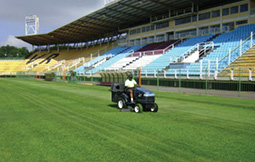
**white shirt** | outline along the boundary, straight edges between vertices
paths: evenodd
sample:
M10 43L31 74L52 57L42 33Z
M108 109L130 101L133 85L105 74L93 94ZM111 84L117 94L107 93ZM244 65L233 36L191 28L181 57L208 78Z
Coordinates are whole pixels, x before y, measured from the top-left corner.
M128 79L125 81L125 86L128 87L133 88L137 83L133 78L131 81Z

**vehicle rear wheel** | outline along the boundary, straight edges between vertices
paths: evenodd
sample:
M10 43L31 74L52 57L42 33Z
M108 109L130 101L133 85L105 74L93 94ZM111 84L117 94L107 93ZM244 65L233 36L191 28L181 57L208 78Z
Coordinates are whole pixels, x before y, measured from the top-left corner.
M151 109L151 112L157 112L158 110L158 106L155 102L154 105Z
M117 104L118 108L121 109L126 108L126 102L123 98L119 98Z

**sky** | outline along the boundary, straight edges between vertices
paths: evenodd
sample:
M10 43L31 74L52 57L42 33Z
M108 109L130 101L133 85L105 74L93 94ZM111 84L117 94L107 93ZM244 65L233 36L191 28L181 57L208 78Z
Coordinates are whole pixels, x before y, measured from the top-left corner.
M0 46L10 45L18 47L28 47L31 51L31 45L28 44L20 40L15 38L15 36L25 36L25 17L28 15L37 15L39 18L39 34L47 33L52 31L77 19L82 17L103 7L104 5L104 0L0 0Z

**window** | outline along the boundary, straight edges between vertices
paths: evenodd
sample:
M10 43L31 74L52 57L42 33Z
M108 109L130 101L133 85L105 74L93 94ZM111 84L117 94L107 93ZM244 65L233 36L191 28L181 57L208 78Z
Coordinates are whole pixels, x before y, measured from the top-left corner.
M146 32L146 28L144 26L142 29L142 32Z
M141 28L138 28L137 31L137 33L141 33Z
M241 21L237 21L236 24L237 25L247 24L249 22L247 20L243 20Z
M216 10L218 11L213 11L212 14L212 18L215 18L220 16L220 10Z
M208 13L199 14L199 20L205 20L210 18L211 17L211 13L210 12L206 12Z
M177 38L181 38L195 36L197 35L197 33L196 29L190 29L192 30L188 30L177 32L176 31L175 37Z
M155 28L154 25L151 25L151 30L152 32Z
M187 23L190 23L191 21L191 17L187 17L185 18L176 19L175 21L175 25L179 25Z
M165 35L157 35L156 38L157 41L160 42L165 40Z
M197 15L193 16L192 17L192 22L196 22L197 20Z
M135 41L135 45L140 45L141 43L140 44L140 39L136 39Z
M142 38L142 44L147 44L147 38Z
M248 11L248 4L242 4L244 5L240 5L240 12L244 12Z
M222 25L222 30L223 32L228 31L234 30L234 22L229 22L231 23L226 23Z
M223 8L222 15L224 16L229 15L229 8L225 8L224 10Z
M134 40L130 40L130 45L133 46L134 46Z
M160 29L169 27L169 22L163 22L165 23L160 23L156 24L156 28L157 30Z
M238 6L233 6L235 7L231 7L231 14L239 13L238 12Z
M154 42L154 36L152 36L148 38L148 43L150 43Z
M220 32L220 25L219 24L217 25L210 26L210 32L212 33L216 33Z
M136 29L130 31L130 35L132 35L136 34Z
M147 26L146 31L149 32L150 30L150 26Z
M209 27L200 27L199 30L199 35L204 35L209 33Z

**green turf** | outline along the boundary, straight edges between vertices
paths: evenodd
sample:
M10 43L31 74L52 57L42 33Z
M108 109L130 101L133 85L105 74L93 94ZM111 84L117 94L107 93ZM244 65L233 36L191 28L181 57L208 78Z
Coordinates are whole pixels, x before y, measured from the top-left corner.
M159 113L144 112L139 114L128 112L121 112L116 108L116 104L111 102L109 87L92 86L51 82L16 79L0 79L0 161L10 162L15 161L33 162L40 161L68 161L103 161L112 162L129 161L156 162L161 161L165 162L170 161L234 161L255 162L255 100L245 100L196 95L156 92L156 101L159 106Z

